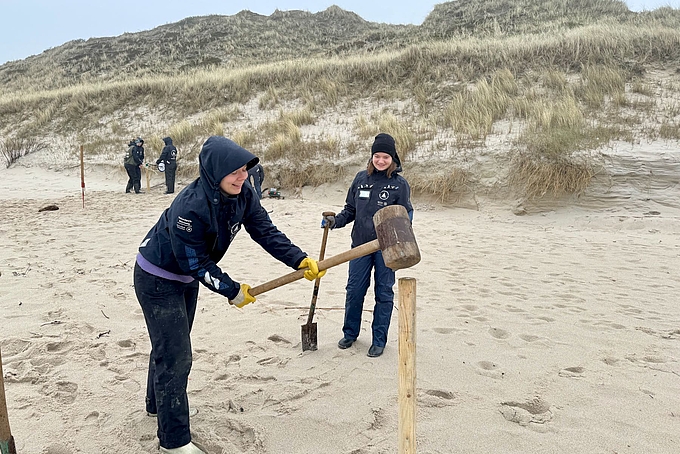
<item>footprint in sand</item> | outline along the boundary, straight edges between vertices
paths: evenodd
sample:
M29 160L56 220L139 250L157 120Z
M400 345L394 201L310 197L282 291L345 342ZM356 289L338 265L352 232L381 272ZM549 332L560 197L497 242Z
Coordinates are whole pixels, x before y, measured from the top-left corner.
M585 371L585 368L578 366L574 367L570 367L563 369L559 372L559 376L570 378L582 378Z
M256 363L263 366L268 366L272 365L283 366L287 364L288 363L288 359L282 359L278 357L274 356L270 357L268 357L257 360Z
M547 429L544 425L553 419L553 414L550 408L550 404L539 397L534 397L533 399L523 402L517 402L513 401L501 402L500 412L506 420L544 433Z
M418 390L417 400L420 405L424 407L438 408L457 405L455 400L456 396L453 392L436 389L427 389L425 390Z
M7 339L7 340L0 342L2 349L2 353L5 360L24 352L31 347L32 343L28 341L20 339Z
M49 446L44 449L43 453L46 454L72 454L73 452L72 450L65 446L61 444L55 444Z
M619 359L611 357L606 357L601 360L607 365L612 366L618 365L617 364L619 363Z
M281 343L291 344L291 342L283 337L277 334L276 334L269 336L267 339L278 344Z
M502 329L496 328L490 328L489 330L489 334L493 337L497 339L507 339L512 336L511 335L510 333Z
M71 404L76 400L77 396L78 386L76 383L65 381L56 381L58 382L48 383L41 388L40 393L50 397L62 404Z
M143 452L158 452L158 441L156 436L157 426L157 418L152 418L147 416L146 411L140 410L135 410L127 415L121 427L117 423L114 430L122 440L126 440L126 445L132 448L136 442ZM111 425L112 428L114 426L107 422L104 427ZM192 436L194 431L192 426Z
M192 427L192 440L206 452L264 452L265 448L262 435L258 433L257 429L245 423L238 420L238 416L226 416L226 415L216 417L216 421L221 421L218 425L209 425Z
M439 334L449 334L455 331L455 329L453 328L433 328L433 331Z
M112 367L106 368L115 374L113 377L104 379L101 383L101 387L111 392L115 395L119 394L121 386L125 390L135 393L141 389L141 385L137 380L130 378L128 373L122 372L117 369Z
M123 348L133 348L133 350L136 346L136 344L133 340L129 339L125 339L117 342L117 345Z
M505 372L499 370L498 365L492 362L488 361L481 361L476 364L477 367L476 372L481 375L496 379L500 379L504 378Z

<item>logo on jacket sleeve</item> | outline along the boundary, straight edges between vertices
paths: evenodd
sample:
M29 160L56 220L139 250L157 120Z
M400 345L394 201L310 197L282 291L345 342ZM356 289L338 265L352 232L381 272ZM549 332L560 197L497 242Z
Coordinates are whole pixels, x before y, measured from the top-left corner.
M216 289L220 289L221 282L218 278L212 277L208 271L206 271L204 276L204 280L207 284L212 286Z
M232 242L238 232L240 231L241 225L242 224L238 223L236 224L231 226L230 231L230 243Z
M191 233L193 229L192 226L192 221L188 219L183 218L180 216L178 216L177 224L176 225L177 229L185 231L188 233Z

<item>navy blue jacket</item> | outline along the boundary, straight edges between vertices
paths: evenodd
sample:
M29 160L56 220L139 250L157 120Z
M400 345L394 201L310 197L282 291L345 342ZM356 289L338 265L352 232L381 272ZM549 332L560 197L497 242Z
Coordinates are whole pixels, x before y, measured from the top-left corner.
M210 289L231 299L237 296L241 285L233 280L216 264L222 259L235 236L243 226L252 238L273 257L295 269L307 255L290 241L272 222L251 185L246 180L239 195L229 196L220 191L219 184L224 177L245 165L251 167L259 162L258 158L232 141L220 136L211 136L203 146L199 158L200 177L181 191L146 236L138 250L144 258L156 266L175 274L192 276ZM232 257L231 261L246 262L250 257Z
M136 165L138 166L142 164L144 160L144 150L143 146L135 144L133 149L132 151L132 155Z
M265 177L264 170L261 164L258 163L257 165L252 167L249 171L249 178L248 176L249 182L252 177L252 182L261 186L264 181Z
M166 164L171 166L176 164L177 149L173 144L171 137L166 137L162 139L164 140L165 145L159 157L156 162L156 164L163 162Z
M385 206L399 204L405 207L411 219L413 215L413 208L410 201L410 188L405 178L397 173L402 169L398 167L388 179L385 171L374 170L370 176L366 170L358 172L347 194L345 206L341 212L335 216L335 228L343 227L354 220L354 224L351 235L353 247L369 242L377 238L373 221L373 216L377 211Z

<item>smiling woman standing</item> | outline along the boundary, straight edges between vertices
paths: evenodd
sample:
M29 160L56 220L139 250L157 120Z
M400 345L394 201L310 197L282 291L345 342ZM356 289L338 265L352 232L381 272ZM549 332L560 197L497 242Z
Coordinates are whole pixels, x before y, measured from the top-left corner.
M322 227L329 223L331 229L340 228L354 221L351 235L353 248L376 239L377 237L372 216L380 209L386 206L398 204L405 207L411 220L413 219L413 208L410 201L410 188L405 178L401 176L401 162L396 150L395 140L388 134L382 133L377 135L371 148L371 156L366 169L358 172L347 194L345 208L336 216L323 216ZM350 261L348 281L346 288L345 315L343 327L343 337L338 343L338 347L342 349L349 348L356 340L359 335L365 296L370 284L370 272L374 270L375 305L373 311L372 334L372 342L368 352L368 357L377 357L382 354L387 341L387 336L393 307L395 272L385 265L381 250Z
M180 454L202 454L201 450L191 442L188 403L186 389L192 362L191 331L197 304L199 282L209 289L226 297L231 305L242 307L256 300L249 293L250 286L235 281L217 265L240 229L244 227L254 241L276 259L295 269L307 268L304 276L311 281L323 276L325 271L319 272L317 262L296 246L273 224L252 186L247 182L248 170L259 162L257 157L227 138L214 136L205 141L199 156L200 177L181 191L147 234L140 245L134 271L134 285L137 298L142 308L151 342L146 398L146 411L151 416L157 416L161 452ZM242 256L233 259L243 261Z

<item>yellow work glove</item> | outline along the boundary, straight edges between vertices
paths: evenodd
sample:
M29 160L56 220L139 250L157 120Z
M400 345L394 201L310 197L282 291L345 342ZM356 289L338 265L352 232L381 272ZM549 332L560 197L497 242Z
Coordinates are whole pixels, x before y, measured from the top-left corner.
M309 257L305 257L302 261L298 267L298 269L308 268L304 273L304 277L308 280L313 281L324 276L327 270L319 271L317 261Z
M256 298L249 294L250 286L246 284L240 284L240 289L238 294L233 299L229 300L229 304L233 305L239 308L241 308L248 304L256 301Z

